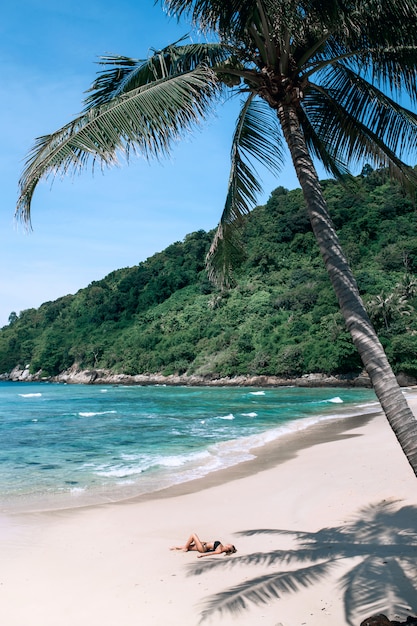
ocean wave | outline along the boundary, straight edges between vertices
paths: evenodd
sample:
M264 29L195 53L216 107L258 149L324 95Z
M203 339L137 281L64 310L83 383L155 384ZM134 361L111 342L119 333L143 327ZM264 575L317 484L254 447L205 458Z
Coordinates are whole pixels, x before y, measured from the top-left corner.
M276 427L262 432L224 441L209 444L207 448L198 452L170 455L143 456L139 454L123 455L124 459L129 462L125 465L116 463L112 466L96 470L99 476L117 479L120 486L120 479L125 479L125 485L130 476L135 484L135 479L135 474L140 481L145 480L144 485L149 483L150 491L174 484L178 484L203 477L217 470L224 469L255 458L254 450L272 442L279 440L282 436L295 434L325 420L347 417L362 412L373 412L377 403L370 402L353 406L349 412L326 414L319 414L297 420L291 420ZM233 414L226 416L220 416L210 419L234 419ZM335 397L324 401L333 404L339 404ZM256 416L256 412L250 412L249 416Z
M255 412L250 412L248 413L242 413L241 415L245 417L256 417L259 415Z
M343 399L342 399L338 396L334 397L321 400L316 400L311 403L314 404L325 404L329 403L338 404L344 403Z
M94 473L100 477L111 478L124 478L130 476L137 475L141 474L144 470L139 466L134 466L130 467L121 465L116 465L112 466L106 466L101 469L97 468Z
M234 451L242 456L242 460L254 449L262 447L267 444L279 440L282 436L294 434L306 430L316 424L333 419L342 419L360 414L373 413L379 405L378 402L368 402L355 405L348 411L326 414L319 414L297 420L292 420L282 424L278 427L269 429L262 432L238 438L235 440L219 442L215 444L211 447L215 449L222 460L225 454L225 461L230 453Z
M40 397L42 396L42 393L27 393L25 394L18 394L19 396L23 398Z
M209 451L205 450L204 451L185 454L181 455L160 457L156 461L156 465L164 467L180 467L187 463L194 462L199 462L205 459L207 460L211 455Z
M130 461L130 463L116 462L112 464L103 464L96 466L90 463L84 464L84 468L91 468L94 474L106 478L116 478L121 479L140 475L152 469L161 468L165 468L169 469L174 468L178 469L185 465L195 463L199 465L204 460L206 460L212 456L208 450L203 451L174 455L154 455L126 454L122 454L122 460Z
M118 412L115 410L108 410L110 411L96 412L80 412L77 414L81 417L91 417L109 414L115 414Z
M84 487L72 487L69 491L70 494L74 496L81 495L79 494L83 494L86 492L86 488Z
M260 396L265 395L265 392L263 391L258 391L254 392L249 392L249 396L250 395Z

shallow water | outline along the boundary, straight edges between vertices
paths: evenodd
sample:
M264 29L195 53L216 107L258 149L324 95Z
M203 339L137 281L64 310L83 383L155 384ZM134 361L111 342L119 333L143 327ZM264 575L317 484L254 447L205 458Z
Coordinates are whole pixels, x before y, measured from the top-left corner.
M373 391L366 389L310 389L290 387L271 388L229 387L104 386L39 383L12 383L0 382L0 433L2 444L0 455L0 499L2 511L65 507L119 499L146 493L203 476L213 471L253 458L252 449L287 433L305 428L321 420L344 416L375 409L376 399Z

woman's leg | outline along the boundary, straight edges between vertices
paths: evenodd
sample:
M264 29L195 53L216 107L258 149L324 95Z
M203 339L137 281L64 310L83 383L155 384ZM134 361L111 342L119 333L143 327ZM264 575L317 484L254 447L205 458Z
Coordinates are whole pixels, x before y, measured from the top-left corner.
M186 543L184 547L185 551L197 551L201 553L205 553L205 548L197 535L198 534L193 533L189 538Z
M172 547L171 550L196 551L204 553L206 550L196 533L193 533L186 542L184 546Z

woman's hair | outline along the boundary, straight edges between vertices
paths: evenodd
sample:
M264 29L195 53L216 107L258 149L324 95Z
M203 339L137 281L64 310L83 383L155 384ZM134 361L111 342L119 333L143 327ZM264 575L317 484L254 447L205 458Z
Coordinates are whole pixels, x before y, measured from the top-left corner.
M229 549L229 554L232 554L237 552L237 550L235 546L233 545L232 544L230 551Z

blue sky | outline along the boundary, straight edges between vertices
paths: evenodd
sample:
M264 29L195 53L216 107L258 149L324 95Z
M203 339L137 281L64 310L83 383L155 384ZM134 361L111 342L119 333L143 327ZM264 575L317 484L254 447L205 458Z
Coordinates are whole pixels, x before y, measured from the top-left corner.
M201 130L175 146L170 159L150 164L140 159L133 159L129 165L93 174L88 170L73 178L43 182L35 193L32 209L33 232L28 232L14 220L19 178L26 156L36 137L56 130L80 112L84 95L98 71L97 60L100 55L119 54L141 58L146 57L150 49L162 47L189 32L189 25L169 18L153 0L120 0L116 3L105 0L88 0L84 2L30 0L14 3L8 0L2 8L0 42L3 97L0 102L0 115L3 122L0 158L1 195L0 208L0 327L7 323L10 312L19 312L76 291L116 269L134 265L195 230L214 228L222 211L228 177L230 145L237 103L222 106ZM264 203L273 189L280 184L291 190L299 185L289 162L278 181L266 172L261 172L265 192L258 202Z

